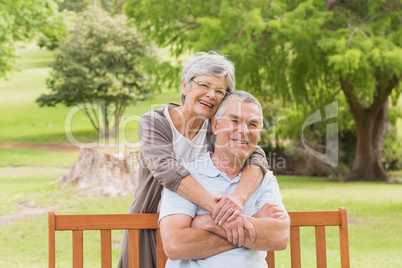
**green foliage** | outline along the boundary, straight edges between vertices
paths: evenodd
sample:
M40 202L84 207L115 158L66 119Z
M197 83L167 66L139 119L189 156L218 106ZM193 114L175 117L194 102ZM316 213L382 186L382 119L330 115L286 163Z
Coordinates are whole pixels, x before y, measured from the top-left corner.
M48 21L52 21L57 11L57 6L53 0L22 0L4 1L0 1L0 78L5 76L6 72L12 71L15 58L15 41L27 41L32 39L36 34L42 30L44 22Z
M151 43L144 41L133 27L127 27L124 16L110 17L106 12L94 8L80 14L72 31L66 39L61 42L60 49L56 54L55 61L52 65L53 70L48 81L48 87L52 89L52 94L42 95L36 100L40 106L54 106L59 103L69 106L81 104L85 107L85 112L97 130L101 129L101 121L105 122L101 134L109 138L109 115L113 115L114 119L113 134L118 130L119 118L129 103L150 98L153 92L152 88L157 88L159 81L156 77L157 61L154 48ZM92 113L98 109L93 105L99 103L102 111L103 120L98 119L98 115Z
M294 107L301 112L314 111L339 98L340 92L344 92L346 110L354 115L345 124L359 127L358 132L360 137L364 131L379 135L375 130L382 120L374 122L377 115L390 95L400 96L401 90L400 81L402 74L402 2L398 0L369 0L331 1L309 0L265 1L259 0L243 1L211 0L200 5L194 0L172 1L142 0L135 0L126 4L125 9L127 15L133 19L138 28L162 46L169 46L174 55L180 55L186 52L217 50L229 55L236 65L237 87L249 91L263 99L280 97L287 106ZM364 130L361 123L365 120L376 126ZM374 142L360 143L360 146L371 149ZM355 178L367 177L359 172L365 169L359 166ZM381 153L376 153L372 159L381 158ZM385 180L385 172L383 172L381 178Z
M56 15L48 18L41 28L41 31L38 36L38 44L41 48L45 47L49 50L53 50L59 47L60 41L68 35L68 28L69 22L68 13L60 13Z
M196 0L174 1L136 0L126 4L126 12L145 33L163 46L169 45L176 56L187 50L197 51L218 50L229 55L236 64L236 73L238 85L265 96L267 91L273 91L286 100L309 106L326 102L339 91L339 75L354 86L354 90L363 104L369 104L374 96L375 86L384 87L393 76L400 77L402 70L402 52L401 47L402 31L400 26L402 22L401 4L399 0L378 1L328 1L327 10L321 1L235 1L215 0L199 5ZM329 6L331 2L337 3L334 7Z
M119 0L99 0L102 6L106 11L111 12L114 7L118 1Z
M59 11L67 10L69 11L80 12L84 11L87 7L88 6L88 2L84 0L62 0L59 4Z

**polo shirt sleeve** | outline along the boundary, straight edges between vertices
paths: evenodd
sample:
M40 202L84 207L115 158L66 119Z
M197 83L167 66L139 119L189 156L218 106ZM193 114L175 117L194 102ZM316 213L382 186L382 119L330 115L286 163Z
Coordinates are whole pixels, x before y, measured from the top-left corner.
M260 196L257 201L257 211L261 209L266 203L271 203L275 204L281 209L285 211L285 207L283 203L282 202L282 195L281 197L279 186L276 178L273 174L272 171L268 171L264 178L262 182L262 192Z
M193 218L195 217L197 209L197 205L189 201L178 194L177 193L166 188L165 187L162 193L161 205L159 217L159 222L164 217L175 214L182 214L187 215Z

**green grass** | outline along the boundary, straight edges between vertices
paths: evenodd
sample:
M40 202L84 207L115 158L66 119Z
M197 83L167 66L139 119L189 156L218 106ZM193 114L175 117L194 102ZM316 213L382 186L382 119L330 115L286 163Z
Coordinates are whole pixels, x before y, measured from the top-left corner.
M283 201L288 211L313 210L334 210L342 206L348 208L351 267L397 267L402 261L400 250L402 243L401 233L402 207L401 185L381 183L339 183L323 178L280 176L278 179L283 197ZM57 214L126 213L132 201L132 196L110 198L106 197L86 197L77 192L71 187L62 188L54 181L67 170L58 168L46 169L37 168L34 172L38 175L18 175L22 168L14 168L17 175L9 176L0 175L0 187L2 194L0 198L0 214L15 212L18 204L27 199L35 206L54 207ZM0 267L45 267L47 262L47 220L46 215L30 217L1 225L0 232L2 239L0 246ZM303 245L302 256L303 267L315 267L314 231L302 228L301 239ZM99 234L90 231L85 237L86 267L99 267ZM71 234L59 233L57 237L57 259L61 267L71 267ZM340 267L338 234L336 228L327 228L328 267ZM289 251L276 253L277 267L290 267L289 258ZM114 248L113 253L114 267L117 262L120 241L122 233L116 231L113 235ZM0 174L3 174L1 167Z
M67 153L55 152L43 150L24 149L16 148L0 148L0 167L16 166L20 166L43 167L43 166L50 167L63 167L65 168L70 167L77 157L77 152Z

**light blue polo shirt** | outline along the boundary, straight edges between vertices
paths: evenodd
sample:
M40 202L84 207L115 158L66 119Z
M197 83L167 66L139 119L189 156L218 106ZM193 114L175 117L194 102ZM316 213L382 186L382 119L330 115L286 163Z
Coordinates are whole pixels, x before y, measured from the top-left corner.
M181 260L173 261L169 259L165 267L173 268L190 267L203 267L207 268L216 267L248 267L252 268L259 267L267 267L265 259L266 255L266 251L254 250L243 247L224 252L205 259L193 260ZM206 189L214 195L221 194L232 194L235 190L240 180L241 173L235 178L230 180L226 174L219 171L213 163L209 152L198 158L197 160L188 164L187 168L193 177ZM250 198L242 210L242 214L252 216L267 203L272 203L278 205L281 209L285 210L277 181L272 172L268 171L258 188ZM183 214L188 215L193 218L197 215L210 214L209 212L182 197L177 193L165 188L163 192L160 213L159 221L166 216L174 214Z

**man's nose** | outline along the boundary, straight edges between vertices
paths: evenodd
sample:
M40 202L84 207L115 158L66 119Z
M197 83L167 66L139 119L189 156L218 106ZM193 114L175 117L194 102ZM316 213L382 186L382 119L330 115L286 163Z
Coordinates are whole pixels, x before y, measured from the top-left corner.
M238 131L243 134L247 134L246 135L250 132L249 131L248 127L246 123L241 123L239 126Z

